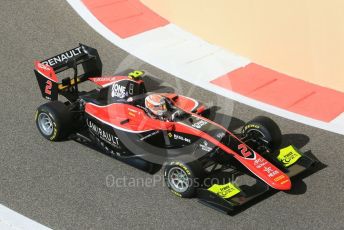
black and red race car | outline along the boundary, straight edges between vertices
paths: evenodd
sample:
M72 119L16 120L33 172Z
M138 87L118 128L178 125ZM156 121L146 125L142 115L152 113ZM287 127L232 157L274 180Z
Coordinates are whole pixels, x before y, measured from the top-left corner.
M167 101L169 116L165 119L159 119L150 115L144 103L146 97L156 92L147 92L144 80L147 76L141 71L128 70L114 76L102 77L102 64L96 49L81 44L78 47L43 61L36 61L34 71L43 97L51 101L38 107L35 120L39 131L47 139L53 141L72 139L99 147L103 152L113 157L151 172L158 166L164 166L164 178L169 189L178 197L197 197L205 204L226 212L232 211L269 190L290 190L292 186L291 177L301 173L315 164L316 160L290 146L280 149L282 137L280 129L275 122L266 117L257 117L245 125L240 134L235 134L208 118L209 110L201 103L194 99L173 93L159 93ZM97 84L97 88L88 92L80 91L78 85L86 80ZM57 74L68 69L74 69L74 76L59 80ZM64 103L58 100L59 94L67 99Z

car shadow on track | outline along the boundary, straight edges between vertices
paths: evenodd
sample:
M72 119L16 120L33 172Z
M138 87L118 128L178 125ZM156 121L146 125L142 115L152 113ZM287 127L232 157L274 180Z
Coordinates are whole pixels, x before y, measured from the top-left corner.
M297 148L300 149L305 146L309 143L310 139L307 135L301 134L292 133L290 134L284 134L282 138L282 147L286 147L287 146L292 145Z
M304 153L306 154L306 155L315 160L316 160L316 162L314 166L305 172L301 174L294 177L293 179L293 183L294 183L292 188L290 191L286 191L285 193L293 195L300 195L305 193L307 189L307 185L302 180L322 170L329 166L319 161L320 160L316 158L310 150Z

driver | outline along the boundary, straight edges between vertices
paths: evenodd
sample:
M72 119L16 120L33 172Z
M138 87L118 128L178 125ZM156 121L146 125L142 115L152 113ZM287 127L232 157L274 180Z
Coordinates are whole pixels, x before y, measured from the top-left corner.
M163 121L175 121L177 117L180 117L183 113L183 111L173 105L173 103L167 98L159 94L150 94L152 95L148 95L145 99L145 105L147 113L152 117Z
M145 106L147 109L149 113L152 117L162 120L167 120L167 112L168 114L167 106L165 98L161 95L157 94L151 94L153 95L148 95L145 99Z

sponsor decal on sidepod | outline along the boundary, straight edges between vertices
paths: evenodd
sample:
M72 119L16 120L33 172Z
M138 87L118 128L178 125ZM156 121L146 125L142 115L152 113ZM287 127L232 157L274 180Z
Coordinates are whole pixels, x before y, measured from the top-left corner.
M105 141L116 146L119 146L119 141L118 137L115 136L103 130L91 121L87 119L86 121L87 125L93 133L97 134L99 137L100 138Z

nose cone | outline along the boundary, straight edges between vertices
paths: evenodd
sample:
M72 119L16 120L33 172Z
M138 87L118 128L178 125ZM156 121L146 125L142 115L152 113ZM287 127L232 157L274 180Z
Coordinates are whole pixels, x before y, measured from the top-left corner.
M290 190L292 186L292 184L290 178L287 176L285 176L285 177L278 181L275 180L279 178L275 178L274 184L273 182L270 186L277 190Z

